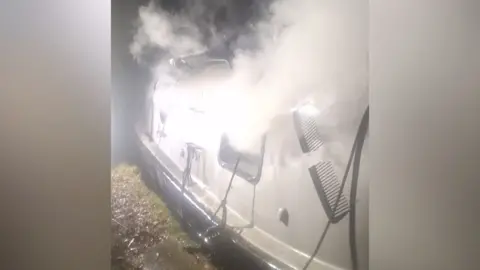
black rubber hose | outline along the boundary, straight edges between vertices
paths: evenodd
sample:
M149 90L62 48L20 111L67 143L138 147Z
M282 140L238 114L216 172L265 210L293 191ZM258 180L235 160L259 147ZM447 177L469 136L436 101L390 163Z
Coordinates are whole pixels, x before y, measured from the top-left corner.
M341 184L340 189L338 194L333 208L333 212L335 213L342 194L347 179L354 155L357 143L357 140L355 140L353 145L345 171ZM329 219L322 233L321 237L316 246L313 252L307 261L302 269L306 270L309 266L318 252L323 242L327 232L329 228L333 221Z
M356 240L356 200L358 181L360 166L361 155L369 123L369 107L367 107L361 122L359 129L356 148L355 152L355 156L353 164L352 175L352 179L350 197L350 203L349 226L349 243L351 256L352 266L352 270L358 270L358 260Z
M236 175L237 168L241 158L241 156L239 156L235 164L234 169L232 173L231 180L230 178L229 184L222 200L220 204L216 210L211 217L213 219L216 215L220 209L226 205L226 201L230 191L234 178Z
M228 214L226 206L226 201L228 197L234 178L235 178L238 166L241 156L239 156L236 161L235 166L230 179L229 184L222 200L217 208L212 214L210 217L211 220L213 220L217 214L220 209L223 209L222 214L221 222L218 224L210 227L206 229L204 233L202 235L207 237L208 238L209 233L213 230L219 229L219 228L223 229L226 227L227 223L227 214Z
M349 222L349 241L352 265L352 270L358 270L358 259L356 245L356 235L355 228L356 224L355 213L355 204L359 170L360 159L366 133L368 129L369 111L369 105L363 115L363 116L356 135L342 181L339 193L337 196L333 210L335 212L345 185L353 159L352 182L350 199ZM331 224L331 220L329 220L326 225L320 239L317 244L315 249L302 269L306 270L317 254L323 242L327 232Z

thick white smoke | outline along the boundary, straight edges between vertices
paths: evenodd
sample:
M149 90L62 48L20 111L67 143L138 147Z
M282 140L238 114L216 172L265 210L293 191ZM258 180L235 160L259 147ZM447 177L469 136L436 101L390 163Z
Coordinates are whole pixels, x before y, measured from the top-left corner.
M213 76L202 78L203 86L195 88L195 84L177 90L192 93L203 90L202 97L209 96L208 107L216 121L229 135L237 147L247 149L268 129L272 120L278 115L287 113L298 104L310 99L325 113L321 124L338 128L359 118L368 101L367 75L367 42L368 38L367 25L367 3L360 1L330 0L326 1L312 0L279 0L271 4L269 16L255 25L255 32L239 38L233 61L233 71L226 77ZM173 15L149 7L140 9L141 26L132 47L132 54L137 55L145 45L154 45L177 55L205 50L206 46L195 23L187 16ZM255 40L260 46L256 51L243 51L240 45L242 40ZM181 26L189 29L188 35L178 34L173 30ZM212 82L211 87L205 82Z
M197 26L188 17L169 13L159 8L152 2L147 6L143 6L139 8L139 19L140 25L134 37L134 41L130 46L130 53L137 59L141 58L144 49L150 47L158 47L165 51L175 55L180 55L198 53L206 50L206 46L202 42L202 36Z

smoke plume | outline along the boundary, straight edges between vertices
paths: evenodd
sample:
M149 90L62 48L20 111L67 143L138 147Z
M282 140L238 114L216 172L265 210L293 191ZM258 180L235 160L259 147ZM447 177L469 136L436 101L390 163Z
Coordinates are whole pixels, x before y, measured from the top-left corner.
M308 100L314 100L315 105L322 110L321 124L339 131L349 129L353 122L357 122L368 102L367 77L368 3L363 1L329 0L324 1L312 0L278 0L270 3L266 9L260 9L256 5L257 15L249 20L231 19L236 8L227 2L225 15L227 23L220 24L216 22L222 4L218 1L217 6L208 6L199 1L194 5L180 12L172 14L152 4L139 9L140 26L131 47L131 54L140 59L143 49L150 47L160 48L165 55L176 56L202 52L222 45L232 52L232 71L219 77L218 72L207 72L203 75L201 87L197 87L192 83L175 91L182 91L186 96L202 90L201 96L210 98L206 103L217 124L225 129L237 147L246 149L266 131L276 116L289 113L291 109ZM234 25L242 20L243 26ZM157 66L154 70L165 70Z
M202 41L202 36L197 26L187 17L169 13L159 8L152 2L147 6L142 6L139 10L139 17L140 25L134 38L134 42L130 45L130 51L136 60L141 59L143 51L147 48L159 48L163 51L172 54L188 54L197 53L205 50L206 48Z

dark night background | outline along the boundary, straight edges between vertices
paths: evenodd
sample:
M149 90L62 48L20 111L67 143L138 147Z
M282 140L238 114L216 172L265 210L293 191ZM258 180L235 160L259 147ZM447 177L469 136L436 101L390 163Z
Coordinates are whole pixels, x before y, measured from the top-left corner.
M144 95L151 79L148 65L141 65L137 63L129 52L129 46L136 31L136 25L138 18L138 8L142 5L148 5L149 0L113 0L111 6L112 11L111 38L112 86L112 164L117 164L121 162L128 162L133 151L131 142L134 135L133 125L139 117L142 110ZM169 12L193 14L193 19L197 24L204 35L204 43L211 44L209 35L205 26L212 23L220 35L224 37L222 41L212 45L210 49L222 57L232 57L236 39L250 29L248 25L265 14L266 8L270 0L164 0L162 1L154 1L156 5ZM154 50L142 57L153 62L162 56L162 51ZM206 7L204 12L192 12L192 9L199 5Z

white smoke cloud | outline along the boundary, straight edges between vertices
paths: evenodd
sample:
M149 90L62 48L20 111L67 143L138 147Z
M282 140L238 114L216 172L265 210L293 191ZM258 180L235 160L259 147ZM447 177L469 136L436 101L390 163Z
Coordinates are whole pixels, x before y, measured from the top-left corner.
M139 17L140 25L134 37L134 41L130 46L130 52L136 60L140 59L145 48L150 47L156 47L161 49L174 55L180 55L198 53L206 50L206 46L202 42L202 36L197 26L187 17L180 15L171 14L159 8L152 2L147 6L143 6L139 8Z
M211 99L208 103L213 115L221 115L218 119L218 125L224 127L237 147L246 149L268 130L271 122L276 116L287 113L298 104L308 99L313 99L318 107L323 111L322 125L334 127L337 129L350 128L353 121L357 122L368 102L368 62L367 2L339 0L334 1L302 0L277 0L270 5L270 14L255 25L255 32L240 37L236 43L235 57L232 61L233 69L230 75L221 78L214 76L207 79L203 78L203 89ZM206 48L199 31L189 16L173 16L161 11L156 11L149 6L140 10L140 17L143 23L132 46L133 55L146 45L155 45L175 54L179 54L200 51ZM260 47L254 51L242 49L241 43L254 40ZM189 35L181 35L174 31L179 25L190 29ZM191 88L187 87L178 90L187 92L201 91L191 83ZM213 85L209 88L205 81L211 81Z

